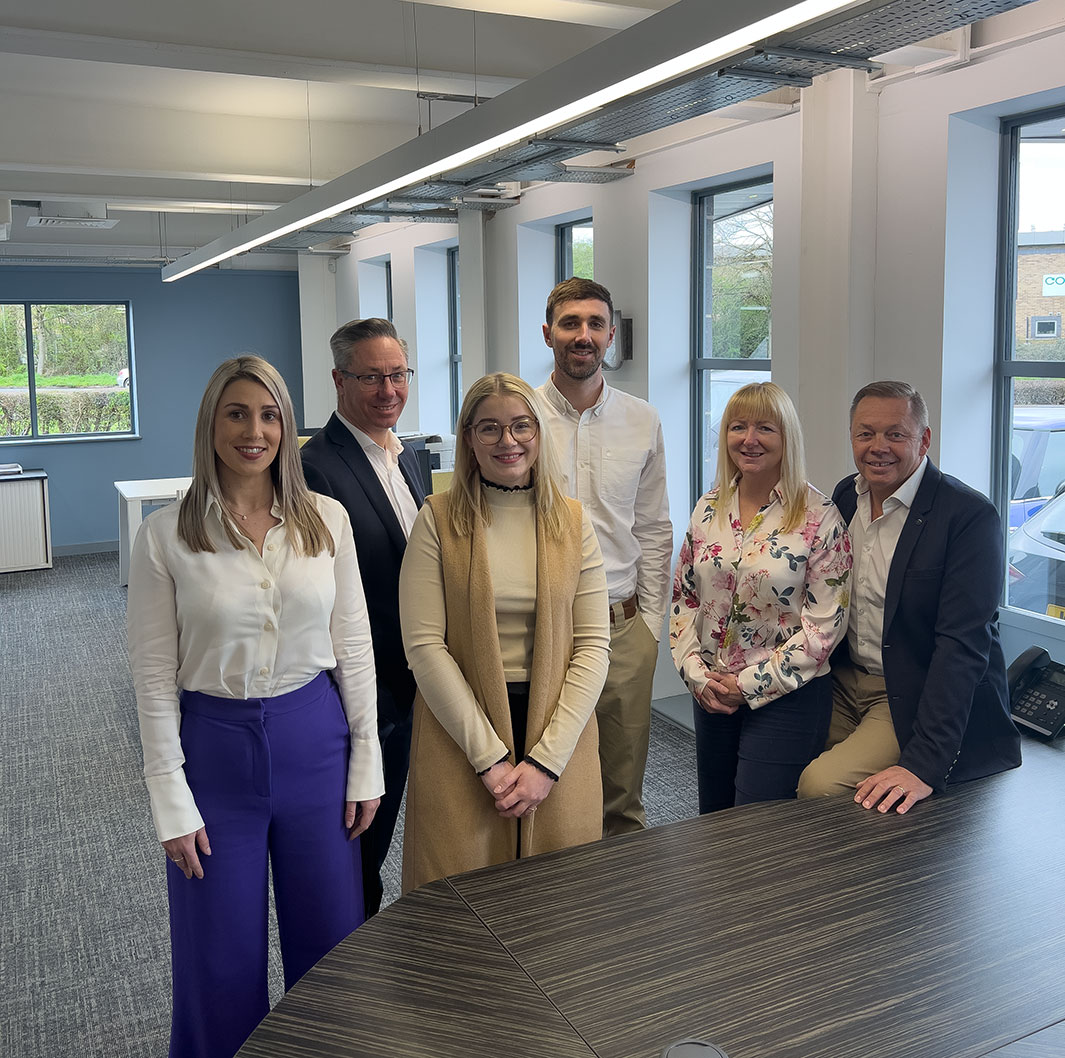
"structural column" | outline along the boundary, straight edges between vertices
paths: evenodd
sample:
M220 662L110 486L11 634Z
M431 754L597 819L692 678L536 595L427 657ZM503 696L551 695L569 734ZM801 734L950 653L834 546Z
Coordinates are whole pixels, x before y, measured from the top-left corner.
M841 70L817 78L802 94L799 346L795 387L800 418L803 424L810 478L826 490L852 468L847 437L847 410L854 391L873 379L874 300L875 290L878 116L876 94L867 91L865 71Z
M462 370L462 390L464 395L470 384L484 375L488 369L486 363L487 314L487 266L485 240L486 213L478 210L460 209L458 213L460 309Z
M298 269L304 404L304 425L308 430L324 426L336 405L335 391L331 379L332 360L328 341L337 326L336 262L332 257L302 254L298 258Z

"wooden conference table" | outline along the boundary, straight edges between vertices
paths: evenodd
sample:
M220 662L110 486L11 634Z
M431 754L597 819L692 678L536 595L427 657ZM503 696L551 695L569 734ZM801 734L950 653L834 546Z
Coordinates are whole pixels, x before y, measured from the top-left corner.
M903 817L866 812L847 798L751 806L430 884L387 908L330 953L285 997L240 1050L239 1058L394 1056L398 1058L656 1058L673 1041L695 1037L710 1041L737 1058L1061 1058L1065 1051L1065 746L1025 742L1025 766L936 796Z

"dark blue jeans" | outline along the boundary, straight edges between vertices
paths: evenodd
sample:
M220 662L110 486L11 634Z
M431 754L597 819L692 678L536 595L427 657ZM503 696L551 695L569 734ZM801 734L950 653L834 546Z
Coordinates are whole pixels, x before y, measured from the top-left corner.
M701 814L739 805L779 799L794 799L800 773L824 748L832 712L831 680L827 674L811 681L793 692L757 709L744 705L733 715L709 713L693 700L700 810Z

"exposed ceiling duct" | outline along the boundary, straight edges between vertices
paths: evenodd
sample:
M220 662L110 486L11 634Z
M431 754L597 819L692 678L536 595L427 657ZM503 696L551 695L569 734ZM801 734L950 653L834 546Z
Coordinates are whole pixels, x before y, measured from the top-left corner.
M891 0L854 5L793 33L779 35L688 74L628 96L542 134L396 190L393 194L425 203L403 213L459 209L461 197L499 181L569 181L602 182L623 179L631 170L611 167L574 169L564 163L588 152L613 148L620 142L753 99L783 85L806 86L815 76L845 67L878 70L874 57L1027 4L1032 0ZM513 98L525 102L539 93L557 101L559 83L577 75L587 64L608 62L612 55L631 57L636 41L669 38L678 53L699 42L684 34L685 23L697 17L705 24L703 1L683 0L631 29L618 34L583 55L560 65L438 128L281 207L276 218L268 214L163 268L163 278L170 281L266 235L256 248L278 250L306 249L340 233L338 226L349 232L397 213L394 196L363 203L352 210L342 206L358 187L374 188L403 173L416 170L415 159L435 148L442 159L469 128L490 127L489 113L501 114ZM319 218L273 239L270 233L301 214ZM341 206L337 214L321 220L330 200Z
M56 203L41 202L39 213L26 219L26 227L75 230L111 229L119 223L118 219L108 219L106 203L73 204L60 202Z

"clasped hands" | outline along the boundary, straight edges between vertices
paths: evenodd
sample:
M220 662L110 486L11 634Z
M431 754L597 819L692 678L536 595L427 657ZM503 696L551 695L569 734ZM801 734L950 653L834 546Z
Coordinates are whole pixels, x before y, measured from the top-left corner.
M522 818L535 812L536 808L548 795L554 785L554 780L534 766L522 760L514 767L507 760L494 765L480 776L489 794L493 796L497 810L502 817Z
M725 673L707 669L706 673L708 681L694 696L704 710L708 712L730 715L736 712L745 701L736 676L731 673Z

